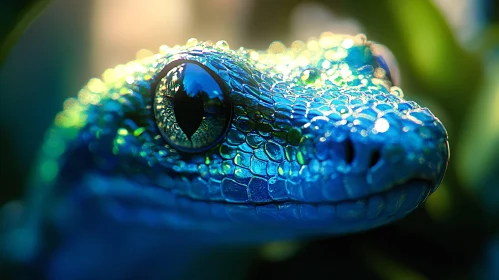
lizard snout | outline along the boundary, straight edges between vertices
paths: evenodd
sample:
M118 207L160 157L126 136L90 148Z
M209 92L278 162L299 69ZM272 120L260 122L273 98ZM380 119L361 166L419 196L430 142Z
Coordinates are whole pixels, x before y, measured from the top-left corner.
M377 118L369 120L360 117L349 120L343 119L336 121L313 121L309 126L305 125L304 135L309 135L307 139L303 141L302 147L310 147L304 150L305 160L313 170L318 170L324 183L322 187L326 200L338 201L345 200L356 200L375 194L386 192L394 188L418 181L424 183L433 192L442 179L446 169L449 153L446 131L442 124L427 109L419 108L411 112L397 112L391 111Z

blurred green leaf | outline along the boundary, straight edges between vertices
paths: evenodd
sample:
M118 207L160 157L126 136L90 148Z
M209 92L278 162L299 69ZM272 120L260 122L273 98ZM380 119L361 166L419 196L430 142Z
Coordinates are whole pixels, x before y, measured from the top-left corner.
M22 0L18 1L5 1L1 2L0 15L0 63L4 60L12 47L17 41L18 39L31 24L36 17L42 12L51 1L49 0Z

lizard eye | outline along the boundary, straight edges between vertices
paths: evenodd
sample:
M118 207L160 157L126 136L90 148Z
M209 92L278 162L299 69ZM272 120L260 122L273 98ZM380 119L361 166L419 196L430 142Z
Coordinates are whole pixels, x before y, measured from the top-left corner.
M162 73L166 73L160 80L155 89L154 106L154 111L156 122L160 132L169 145L183 152L195 153L207 150L218 144L225 135L232 115L232 107L229 101L227 87L220 77L210 69L194 61L176 61L166 66Z
M386 74L394 86L400 86L400 74L398 64L393 54L386 46L379 44L371 44L371 50L377 67L379 67L385 70Z

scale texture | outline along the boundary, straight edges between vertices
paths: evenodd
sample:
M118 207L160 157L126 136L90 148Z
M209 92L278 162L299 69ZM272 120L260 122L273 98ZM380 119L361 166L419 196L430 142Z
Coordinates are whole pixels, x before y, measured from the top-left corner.
M76 279L74 275L111 279L123 276L116 267L133 267L145 255L155 256L168 255L168 251L151 250L148 243L161 244L165 239L174 240L179 235L188 236L191 244L233 244L357 232L389 223L406 215L419 206L440 184L448 162L449 150L446 130L440 121L426 108L405 100L401 89L396 86L397 73L383 47L367 40L363 35L351 36L323 33L320 38L294 42L289 48L278 42L272 43L266 52L241 48L233 51L224 40L214 44L190 39L185 46L161 47L160 53L107 70L101 79L92 79L79 93L77 98L67 100L53 127L47 132L20 221L7 226L2 235L5 254L22 263L39 267L42 274L52 279ZM118 244L96 242L100 237L129 240ZM164 274L159 266L149 270L153 278ZM202 91L205 99L196 97Z

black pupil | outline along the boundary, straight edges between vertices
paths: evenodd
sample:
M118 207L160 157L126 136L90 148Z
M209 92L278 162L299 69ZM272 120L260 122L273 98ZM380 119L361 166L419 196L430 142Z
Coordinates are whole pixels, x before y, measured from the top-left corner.
M175 117L180 128L187 137L189 141L192 141L192 137L200 127L204 117L213 112L207 112L205 106L208 102L211 104L217 104L217 109L218 113L222 113L225 107L222 89L215 79L211 75L209 72L199 65L192 63L184 63L179 79L175 83L179 86L173 97L173 106Z
M186 135L189 140L199 127L203 119L204 111L203 104L203 100L200 94L198 94L193 97L189 97L181 80L181 85L179 89L174 96L173 100L175 117L179 126Z

